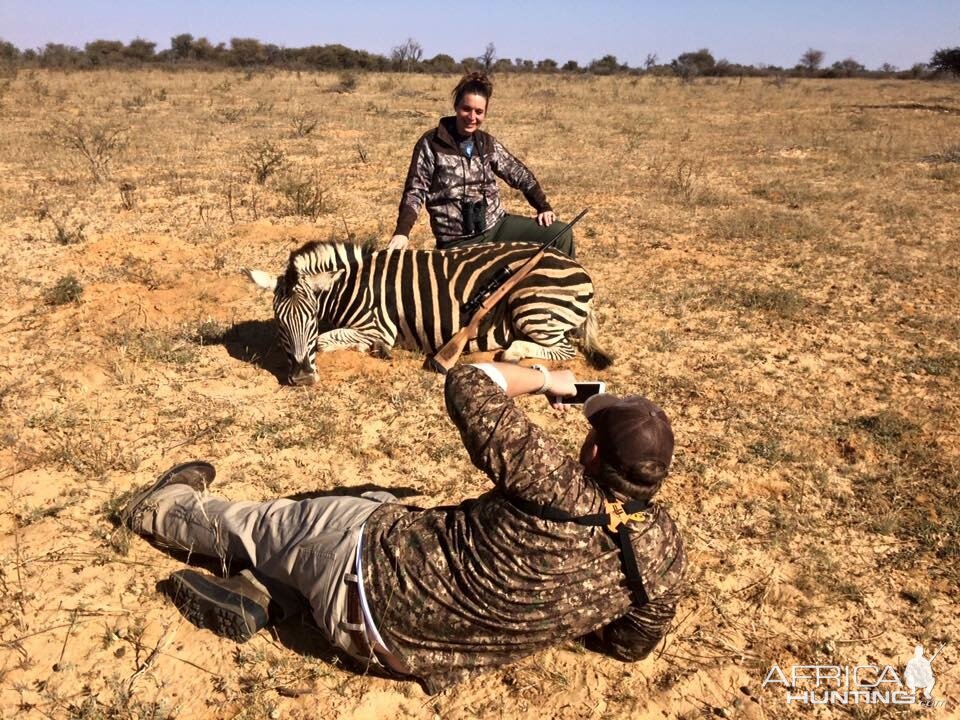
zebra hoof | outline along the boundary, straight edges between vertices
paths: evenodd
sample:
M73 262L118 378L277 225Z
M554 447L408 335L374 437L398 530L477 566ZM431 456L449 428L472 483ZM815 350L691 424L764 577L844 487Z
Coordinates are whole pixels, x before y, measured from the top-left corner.
M376 342L371 345L370 352L371 356L381 359L390 360L392 356L390 347L382 342Z

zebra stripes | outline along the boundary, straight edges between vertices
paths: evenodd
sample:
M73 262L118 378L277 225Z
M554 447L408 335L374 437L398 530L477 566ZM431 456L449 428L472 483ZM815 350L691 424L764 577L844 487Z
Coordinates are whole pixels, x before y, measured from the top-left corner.
M351 347L366 351L385 351L397 346L435 353L469 318L462 316L462 306L506 264L516 270L537 251L537 246L520 244L481 245L446 251L372 251L352 244L310 242L291 254L285 274L276 279L260 271L246 271L260 287L274 289L274 309L281 341L291 363L291 382L296 384L316 382L315 352ZM594 344L590 305L594 285L582 267L559 251L548 251L539 264L482 322L477 338L467 345L467 352L503 349L506 360L530 357L558 360L567 359L576 354L566 335L580 327L585 331L573 334L590 360L602 367L611 360Z

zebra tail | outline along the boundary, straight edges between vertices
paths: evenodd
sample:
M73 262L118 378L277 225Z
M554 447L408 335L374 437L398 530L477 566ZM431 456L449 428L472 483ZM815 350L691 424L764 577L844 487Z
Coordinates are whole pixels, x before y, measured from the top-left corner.
M589 307L586 318L581 326L569 333L569 338L584 356L587 362L591 367L601 370L610 367L614 361L614 357L600 347L597 341L598 325L592 307Z

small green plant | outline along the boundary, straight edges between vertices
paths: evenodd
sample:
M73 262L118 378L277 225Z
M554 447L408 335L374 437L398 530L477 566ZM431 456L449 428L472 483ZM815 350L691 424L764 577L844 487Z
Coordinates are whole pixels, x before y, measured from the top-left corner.
M322 213L328 211L325 202L325 191L315 176L305 176L299 173L290 173L281 178L277 185L277 189L285 199L285 206L281 210L284 214L302 216L315 220Z
M279 147L267 141L256 141L248 144L244 150L243 161L244 167L252 173L257 184L264 184L268 178L282 167L285 160L285 154Z
M777 287L771 288L750 288L739 291L737 299L739 304L746 309L772 313L785 318L793 317L805 307L806 303L803 297L791 290Z
M197 344L203 346L222 343L225 336L229 329L223 324L213 319L208 318L199 323L190 336L191 340Z
M198 356L198 351L189 331L185 329L142 329L108 334L108 341L121 350L126 357L137 362L152 361L175 365L186 366L195 362Z
M83 291L83 287L77 278L72 273L62 277L52 286L44 291L43 297L46 304L56 306L72 303L78 303Z

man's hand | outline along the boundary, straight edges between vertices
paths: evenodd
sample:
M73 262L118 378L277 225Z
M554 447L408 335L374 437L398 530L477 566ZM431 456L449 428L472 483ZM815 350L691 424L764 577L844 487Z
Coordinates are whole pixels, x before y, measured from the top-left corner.
M537 223L541 226L549 226L556 221L556 214L552 211L546 211L539 213L536 217Z
M387 250L402 250L406 248L409 243L409 238L405 235L397 234L392 237L387 246Z
M557 402L557 398L565 396L572 396L576 394L576 388L575 386L576 378L573 372L568 370L557 370L549 372L549 382L542 392L544 393L548 402L552 408L563 413L568 409L568 405Z

